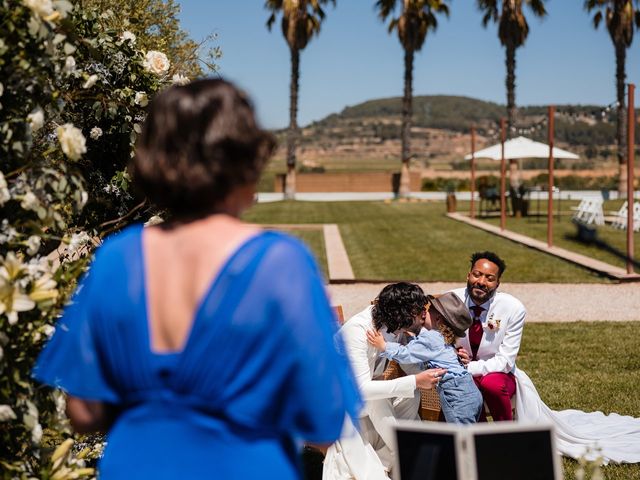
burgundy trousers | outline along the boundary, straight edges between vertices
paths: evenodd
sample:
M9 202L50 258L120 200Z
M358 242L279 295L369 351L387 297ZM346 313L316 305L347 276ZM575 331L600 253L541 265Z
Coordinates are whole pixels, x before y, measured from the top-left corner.
M513 416L511 404L511 399L516 391L516 381L514 375L510 373L493 372L483 376L473 376L474 380L478 388L482 394L485 402L494 421L513 420ZM486 415L483 408L480 421L486 421Z

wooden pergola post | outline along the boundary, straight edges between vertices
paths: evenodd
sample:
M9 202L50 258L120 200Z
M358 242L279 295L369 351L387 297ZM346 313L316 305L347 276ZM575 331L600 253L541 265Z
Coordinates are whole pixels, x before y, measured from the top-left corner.
M554 158L553 154L554 142L554 124L555 106L548 106L548 139L549 147L548 170L548 195L547 218L547 244L550 249L553 245L553 199L554 177Z
M505 152L506 130L506 121L504 117L500 119L501 141L501 169L500 192L500 207L501 211L500 226L501 230L505 230L506 224L506 169Z
M634 84L628 84L628 117L627 121L628 131L627 148L628 146L627 161L627 260L627 273L634 273L634 179L635 149L635 109L634 92L635 88Z
M470 207L470 218L475 219L475 199L474 201L476 187L475 182L475 127L471 125L471 183L470 188L471 192Z

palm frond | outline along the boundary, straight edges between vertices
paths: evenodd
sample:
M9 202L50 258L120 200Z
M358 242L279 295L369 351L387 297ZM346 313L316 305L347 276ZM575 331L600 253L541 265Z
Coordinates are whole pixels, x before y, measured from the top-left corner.
M539 17L543 17L546 16L547 12L545 8L544 1L545 0L528 0L527 2L529 6L535 15Z
M603 18L603 15L601 11L599 11L594 15L593 20L593 25L596 30L599 26Z
M397 0L377 0L375 6L378 11L379 18L382 20L386 20L387 17L395 10L396 6Z
M640 28L640 9L635 11L635 20L636 26L639 30Z
M276 14L274 13L272 13L269 17L267 21L266 25L269 30L271 30L274 23L276 19Z

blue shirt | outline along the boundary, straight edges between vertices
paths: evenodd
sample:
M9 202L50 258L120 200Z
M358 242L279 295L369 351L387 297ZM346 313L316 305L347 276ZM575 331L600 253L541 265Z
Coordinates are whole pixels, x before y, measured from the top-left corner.
M409 341L408 345L402 345L395 342L387 342L385 351L380 355L403 364L428 363L430 368L443 368L447 369L446 378L448 375L457 376L462 376L468 373L465 368L461 365L454 346L445 344L444 338L439 331L422 328L418 336Z

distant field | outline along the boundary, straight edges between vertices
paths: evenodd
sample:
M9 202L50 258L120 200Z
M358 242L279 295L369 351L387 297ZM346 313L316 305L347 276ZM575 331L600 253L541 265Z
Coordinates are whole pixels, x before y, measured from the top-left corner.
M357 279L385 281L390 280L425 281L458 281L466 276L468 269L467 260L472 251L493 249L506 259L509 266L504 278L505 282L606 282L606 280L569 263L500 238L477 229L446 218L444 202L399 203L365 202L297 202L258 203L248 211L245 217L250 222L271 224L286 223L334 223L338 225ZM316 241L311 247L318 256L323 255Z

